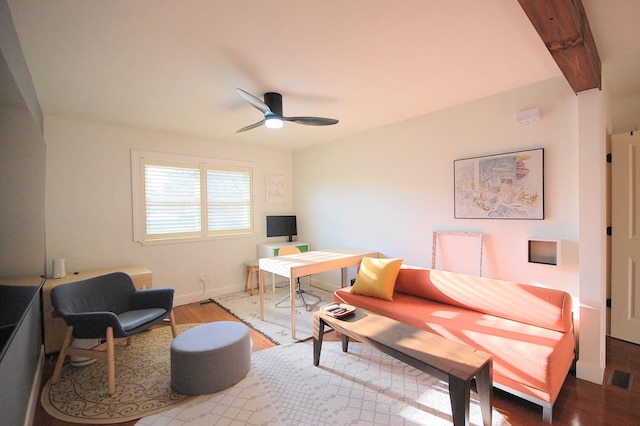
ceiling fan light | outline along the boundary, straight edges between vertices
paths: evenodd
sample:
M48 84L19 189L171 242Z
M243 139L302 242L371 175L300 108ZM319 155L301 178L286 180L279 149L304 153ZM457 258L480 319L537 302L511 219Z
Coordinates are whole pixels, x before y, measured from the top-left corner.
M274 129L278 129L283 127L283 121L281 118L277 117L271 117L266 119L264 124L267 128Z

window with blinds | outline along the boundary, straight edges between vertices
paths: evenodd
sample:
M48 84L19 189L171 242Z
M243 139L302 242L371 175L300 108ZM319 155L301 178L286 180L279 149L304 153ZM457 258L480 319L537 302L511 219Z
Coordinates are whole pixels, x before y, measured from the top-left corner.
M207 168L206 172L207 180L207 226L208 232L213 234L224 233L234 230L242 233L251 232L252 228L251 216L251 174L244 170L238 170L215 168Z
M134 203L134 239L141 243L204 238L249 233L253 232L252 207L252 167L218 163L214 160L192 159L180 156L173 160L171 155L145 153L138 151L132 151L132 159Z

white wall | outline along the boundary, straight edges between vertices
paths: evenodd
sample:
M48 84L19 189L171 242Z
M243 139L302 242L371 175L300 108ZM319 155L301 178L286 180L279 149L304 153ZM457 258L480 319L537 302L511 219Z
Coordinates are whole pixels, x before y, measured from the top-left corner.
M325 145L321 145L294 153L294 177L296 209L303 239L317 248L340 246L377 250L390 257L403 257L408 264L431 266L432 231L473 231L485 233L483 276L543 285L561 289L578 297L579 287L577 257L578 247L577 99L563 79L555 79L463 105ZM453 219L453 162L457 159L529 149L545 148L545 220L471 220ZM560 267L527 263L527 239L532 238L563 239ZM542 120L524 125L515 124L515 112L536 106L542 108Z
M638 131L640 124L640 94L634 94L617 100L617 102L610 105L610 116L615 116L617 125L611 129L611 134L625 133L632 131Z
M597 383L602 383L606 359L606 289L607 275L605 258L607 239L605 230L608 225L606 215L607 205L602 201L606 199L606 146L605 115L602 92L596 89L578 93L579 124L578 128L579 140L579 193L580 251L580 316L581 328L588 331L579 334L580 359L577 364L577 376Z
M265 242L265 214L293 213L292 190L285 205L265 205L265 174L286 175L287 184L291 187L292 155L289 151L269 150L246 145L227 143L131 128L45 116L45 139L47 143L46 216L47 263L50 275L52 258L65 258L67 273L137 264L145 265L152 270L154 287L169 286L176 288L176 305L244 289L244 261L256 258L256 245ZM251 162L254 166L255 235L203 242L148 246L142 246L133 242L130 149L147 150ZM211 280L205 287L198 280L198 273L210 274Z
M45 214L44 210L45 196L45 157L46 147L39 127L28 110L0 106L0 201L0 276L41 276L44 269L45 243Z

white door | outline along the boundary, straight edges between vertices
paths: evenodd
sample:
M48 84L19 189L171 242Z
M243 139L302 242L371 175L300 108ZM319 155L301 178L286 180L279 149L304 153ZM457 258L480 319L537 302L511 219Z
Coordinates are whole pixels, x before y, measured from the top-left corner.
M635 343L640 345L640 136L637 132L633 135L626 133L612 136L612 248L611 271L611 335L616 338Z

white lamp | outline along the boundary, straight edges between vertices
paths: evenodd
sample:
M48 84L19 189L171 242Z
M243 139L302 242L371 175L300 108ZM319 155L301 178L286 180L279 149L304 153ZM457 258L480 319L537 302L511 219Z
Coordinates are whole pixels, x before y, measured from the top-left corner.
M275 116L270 116L265 119L265 123L264 123L267 128L274 129L278 129L283 127L283 121L280 117L273 115Z

